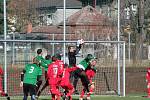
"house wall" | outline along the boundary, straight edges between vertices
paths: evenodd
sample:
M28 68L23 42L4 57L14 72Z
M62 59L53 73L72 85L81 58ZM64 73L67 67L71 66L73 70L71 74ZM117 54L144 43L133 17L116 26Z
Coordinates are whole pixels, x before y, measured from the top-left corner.
M57 10L54 14L53 13L54 17L52 20L53 25L57 25L61 22L63 21L63 9L57 9ZM75 13L81 9L66 9L66 18L67 18Z

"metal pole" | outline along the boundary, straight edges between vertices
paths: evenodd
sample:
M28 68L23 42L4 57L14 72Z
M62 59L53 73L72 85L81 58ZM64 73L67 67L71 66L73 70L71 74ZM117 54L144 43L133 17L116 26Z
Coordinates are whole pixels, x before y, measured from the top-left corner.
M12 46L13 50L12 51L13 54L12 57L13 55L12 59L12 63L14 66L15 54L15 42L13 42L13 48ZM15 33L13 31L13 40L15 40Z
M130 44L131 43L130 38L130 34L132 33L128 33L128 36L129 40L128 38L129 42L128 40L129 46L128 51L129 63L130 61L131 57L130 59L131 56L130 53L131 49Z
M64 25L64 31L63 29L64 33L64 43L63 47L64 47L63 57L64 59L63 58L65 64L65 60L66 54L65 56L66 49L65 51L66 46L65 43L66 39L65 35L66 37L66 0L64 0L64 6L63 13L64 23L63 27Z
M52 44L52 53L54 56L54 44ZM54 32L53 34L53 42L54 40Z
M6 94L7 92L7 46L5 41L4 43L4 90ZM6 0L3 1L4 5L4 40L6 40L7 31L7 27L6 23L7 25L6 20Z
M120 43L118 43L118 51L117 55L118 53L117 57L118 57L117 61L118 59L118 94L120 97ZM118 42L120 41L120 0L118 0Z
M35 43L76 43L76 41L58 41L44 40L0 40L0 42L23 42L32 43L30 42ZM126 41L84 41L84 43L103 43L101 44L108 43L117 43L115 44L119 43L123 43Z
M93 56L94 54L94 43L93 45ZM94 40L94 32L93 34L93 42Z
M126 93L125 88L125 43L123 43L123 97L125 97L125 91Z

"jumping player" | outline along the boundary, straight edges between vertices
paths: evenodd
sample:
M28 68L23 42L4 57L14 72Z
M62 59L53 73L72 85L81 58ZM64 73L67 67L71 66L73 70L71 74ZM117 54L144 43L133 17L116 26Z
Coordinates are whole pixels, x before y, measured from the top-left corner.
M72 100L72 95L74 91L74 87L73 86L70 82L70 73L78 69L77 67L68 68L68 66L69 65L65 64L65 69L64 67L63 74L61 79L61 83L60 84L63 89L65 89L65 94L66 92L65 97L66 98L68 98L68 100Z
M27 100L28 96L28 92L29 94L30 92L31 100L35 100L36 90L36 84L39 79L40 79L41 75L41 71L39 66L39 62L35 57L33 60L33 64L27 64L25 67L25 68L21 74L21 80L20 87L24 86L23 87L23 91L24 95L23 100Z
M38 49L37 52L37 56L35 58L38 60L41 73L42 76L42 68L43 66L41 65L46 65L44 63L45 59L42 57L43 53L42 54L42 49ZM36 92L38 92L39 89L42 83L42 79L40 78L37 82Z
M60 78L62 76L60 76L62 72L62 70L60 66L61 64L59 58L61 56L57 55L55 55L52 57L52 61L54 61L50 64L49 64L47 73L48 77L49 87L50 85L50 91L52 96L52 100L60 100L60 98L61 94L59 90Z
M85 72L85 71L88 67L90 63L91 59L92 60L96 58L91 54L89 54L84 58L86 59L84 59L76 66L80 69L78 69L74 72L77 73L81 80L82 84L84 87L84 88L87 92L88 94L90 92L89 87L91 85L89 80Z
M41 81L43 82L44 82L44 83L40 89L39 87L39 90L37 92L37 97L35 98L38 98L44 89L48 86L49 86L48 81L47 73L48 67L48 65L52 63L51 56L52 55L47 55L45 58L45 63L41 63L44 64L42 66L44 67L45 73L45 81Z
M85 71L87 76L89 80L91 85L90 88L90 92L91 93L87 94L87 100L90 100L90 94L92 94L95 86L93 85L95 85L93 81L92 83L92 78L94 77L96 73L96 69L95 64L96 66L96 61L94 58L92 61L91 59L89 66L88 67ZM87 90L83 89L80 96L80 100L83 100L84 95L86 91Z
M76 47L72 46L69 46L68 49L68 55L69 63L69 67L72 67L76 65L76 56L79 52L81 48L84 43L83 39L77 41L77 46ZM75 89L74 94L79 94L78 90L76 89L78 80L79 80L79 78L77 74L72 72L70 76L70 80L74 82L73 83L74 89Z

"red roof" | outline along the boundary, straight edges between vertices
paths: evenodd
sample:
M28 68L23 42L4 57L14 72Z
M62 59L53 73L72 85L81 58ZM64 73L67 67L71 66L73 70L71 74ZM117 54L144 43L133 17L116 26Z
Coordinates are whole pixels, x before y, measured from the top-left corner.
M90 39L93 33L95 37L93 37L98 39L99 37L102 38L109 37L107 36L114 35L112 36L116 35L117 29L109 19L109 18L103 15L98 11L94 8L90 6L88 6L83 8L74 14L67 18L66 25L66 33L67 35L70 34L69 37L73 39L79 37L84 39L85 36L86 39L88 35ZM60 34L60 38L62 38L63 30L63 22L61 22L59 26L40 26L34 27L32 32L37 32L55 34Z

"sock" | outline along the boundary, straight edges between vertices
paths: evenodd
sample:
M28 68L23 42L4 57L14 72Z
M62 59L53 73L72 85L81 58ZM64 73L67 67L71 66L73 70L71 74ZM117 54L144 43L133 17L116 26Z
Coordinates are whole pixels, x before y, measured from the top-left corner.
M81 93L80 98L83 98L85 93L85 92L84 88Z
M150 88L147 89L148 96L150 96Z

